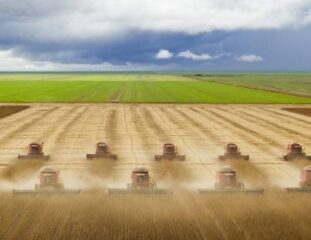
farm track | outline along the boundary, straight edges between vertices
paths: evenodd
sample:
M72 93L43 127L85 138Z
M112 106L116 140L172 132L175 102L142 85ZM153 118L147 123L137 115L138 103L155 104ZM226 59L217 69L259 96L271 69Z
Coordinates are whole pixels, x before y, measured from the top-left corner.
M311 163L306 161L282 162L280 157L285 153L287 144L296 140L306 147L306 152L311 155L311 122L307 117L281 110L282 106L176 105L76 104L38 105L1 119L0 125L3 129L0 134L0 165L12 164L11 175L2 175L1 179L18 186L26 175L21 174L20 166L12 179L12 172L16 163L15 158L18 153L25 151L28 143L32 141L41 141L45 143L45 151L51 155L51 161L39 165L47 164L58 166L63 170L66 186L78 186L86 190L80 196L70 197L52 197L53 201L49 201L49 197L20 197L14 198L8 193L2 192L0 204L0 239L112 239L306 239L311 233L308 225L311 218L310 196L287 195L280 189L289 186L297 186L301 167ZM244 196L206 196L197 194L197 188L213 186L216 170L221 166L230 164L237 169L246 186L265 186L266 194L260 197ZM104 193L105 188L116 183L124 187L130 180L130 171L139 166L148 167L160 186L174 187L175 193L171 196L111 196ZM109 143L112 152L118 154L118 161L86 161L85 152L95 152L95 145L99 140ZM226 142L237 142L241 148L242 153L250 155L250 161L218 161L218 155L223 154L223 147ZM170 141L178 146L179 154L186 154L186 161L153 161L153 155L161 153L163 144ZM38 165L29 165L27 171L32 170L31 177L35 178ZM70 227L73 222L78 223L74 228Z

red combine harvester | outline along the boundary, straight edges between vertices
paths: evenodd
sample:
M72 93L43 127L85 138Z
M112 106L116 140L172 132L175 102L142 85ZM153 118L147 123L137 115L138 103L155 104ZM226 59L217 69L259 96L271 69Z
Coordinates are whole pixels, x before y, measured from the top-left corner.
M239 181L237 172L232 168L229 166L224 166L217 172L216 177L216 182L214 188L215 189L199 189L200 194L201 193L256 193L260 194L264 192L264 189L260 188L245 188L243 183Z
M283 158L285 161L297 159L311 160L311 156L307 156L306 153L303 152L303 146L297 143L292 143L294 144L289 144L287 148L287 154L283 156Z
M185 155L179 155L177 149L177 147L173 144L169 143L167 143L163 145L163 153L160 155L155 155L154 158L157 161L165 159L168 160L177 160L184 161L186 159Z
M39 182L35 185L35 189L33 190L13 190L14 195L15 194L50 194L54 193L69 194L76 194L80 193L80 190L69 189L65 189L63 184L60 178L60 170L55 168L50 167L46 167L41 170L40 171L38 178Z
M127 188L108 188L108 193L117 194L135 193L150 194L166 194L173 193L173 190L171 189L157 188L156 184L152 179L147 168L137 168L132 171L131 179L131 183L127 184Z
M301 173L300 181L299 183L299 187L286 188L287 191L290 192L307 192L311 193L311 166L308 166L304 167Z
M44 154L43 149L43 143L39 144L40 143L30 143L28 147L28 151L27 155L18 155L18 159L33 159L48 160L50 159L49 156Z
M238 146L234 143L229 143L225 145L225 151L224 155L220 155L219 158L219 160L235 159L248 160L249 160L249 155L242 155L240 151Z
M115 160L117 159L117 155L110 152L108 144L107 144L103 142L98 142L96 146L96 150L95 154L86 154L86 158L89 160L96 159L110 159Z

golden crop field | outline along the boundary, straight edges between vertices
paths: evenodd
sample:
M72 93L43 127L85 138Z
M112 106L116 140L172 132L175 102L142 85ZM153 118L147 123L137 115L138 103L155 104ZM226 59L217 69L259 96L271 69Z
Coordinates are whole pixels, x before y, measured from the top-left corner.
M294 193L287 193L284 188L298 186L300 172L303 167L311 163L307 160L284 162L281 157L286 153L287 144L298 142L304 146L307 154L311 155L311 117L282 109L292 105L247 105L161 104L30 104L30 108L0 119L0 164L1 168L0 195L0 239L178 239L309 239L311 235L309 224L311 219L310 194ZM213 187L216 170L225 165L231 165L237 170L246 187L261 187L265 189L264 195L230 194L225 195L199 194L197 189ZM40 168L47 165L60 168L65 188L78 188L83 191L77 195L12 195L12 189L33 189ZM173 188L175 193L164 195L113 195L107 193L107 187L127 187L132 169L143 166L149 169L159 187ZM112 152L118 154L118 161L87 161L85 154L94 152L96 143L103 140L109 144ZM44 142L44 152L50 156L52 160L46 162L38 160L25 161L16 159L17 155L27 153L27 145L32 142ZM186 155L186 161L154 161L154 155L162 152L163 143L172 142L177 146L180 154ZM243 154L250 154L250 160L219 161L217 156L224 153L224 145L230 141L238 144ZM295 105L295 108L310 108L310 105Z

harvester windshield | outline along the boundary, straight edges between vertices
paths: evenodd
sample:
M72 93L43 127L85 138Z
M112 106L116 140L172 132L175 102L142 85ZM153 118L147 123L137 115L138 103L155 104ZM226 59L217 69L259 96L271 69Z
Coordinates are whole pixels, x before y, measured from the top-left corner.
M55 173L44 173L40 175L40 183L44 185L55 185L53 184L57 183L57 174Z
M168 144L164 146L164 152L169 153L175 153L175 146L171 144Z
M31 152L36 153L40 153L40 145L36 144L31 144L30 146Z
M136 175L136 179L137 183L144 183L146 179L146 175L144 174L138 174L140 175Z
M107 144L103 143L99 143L97 147L99 148L97 149L103 152L105 152L107 149Z
M222 176L222 180L224 184L229 184L236 183L237 178L236 175L237 174L231 173L227 173Z
M238 148L237 145L233 144L229 144L227 147L227 152L232 153L237 153L238 152Z
M293 144L291 148L292 152L301 153L302 151L302 146L299 144Z

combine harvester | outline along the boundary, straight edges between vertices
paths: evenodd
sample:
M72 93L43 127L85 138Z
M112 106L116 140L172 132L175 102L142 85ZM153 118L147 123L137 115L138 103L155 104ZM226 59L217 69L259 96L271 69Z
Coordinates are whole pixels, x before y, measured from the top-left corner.
M26 160L37 159L42 160L46 160L46 161L50 159L50 157L49 156L44 154L43 149L43 143L39 144L40 143L30 143L28 147L28 151L27 155L18 155L18 159Z
M157 161L165 159L166 160L177 160L184 161L186 159L185 155L179 155L177 149L177 148L174 144L168 143L167 143L163 145L163 153L160 155L155 155L154 158Z
M304 167L301 173L300 181L299 183L299 187L291 187L285 189L289 192L304 192L311 193L311 166L307 166L305 167Z
M103 142L98 142L96 146L96 150L95 154L86 154L86 158L89 160L96 159L108 159L117 160L117 155L110 152L108 144L107 144Z
M42 169L41 169L38 177L39 181L39 183L35 184L35 189L33 190L13 190L13 194L77 194L81 192L81 190L79 189L66 189L65 190L64 185L61 181L60 176L60 170L55 168L50 167L46 167Z
M287 148L288 153L282 157L286 161L299 159L304 160L311 160L311 156L307 156L306 153L303 152L303 146L297 143L292 143L294 144L289 144Z
M173 189L171 189L157 188L156 184L152 179L147 168L137 168L132 171L131 180L133 181L127 185L127 188L108 188L108 193L111 194L129 194L127 193L134 194L169 194L173 193Z
M243 183L239 181L237 172L232 168L229 166L225 166L218 170L218 171L216 175L216 182L214 188L215 189L199 189L200 194L201 193L245 193L262 194L265 190L261 188L245 188Z
M229 143L225 145L225 151L224 155L220 155L219 158L219 160L238 159L239 160L249 160L249 155L242 155L240 151L238 146L234 143Z

